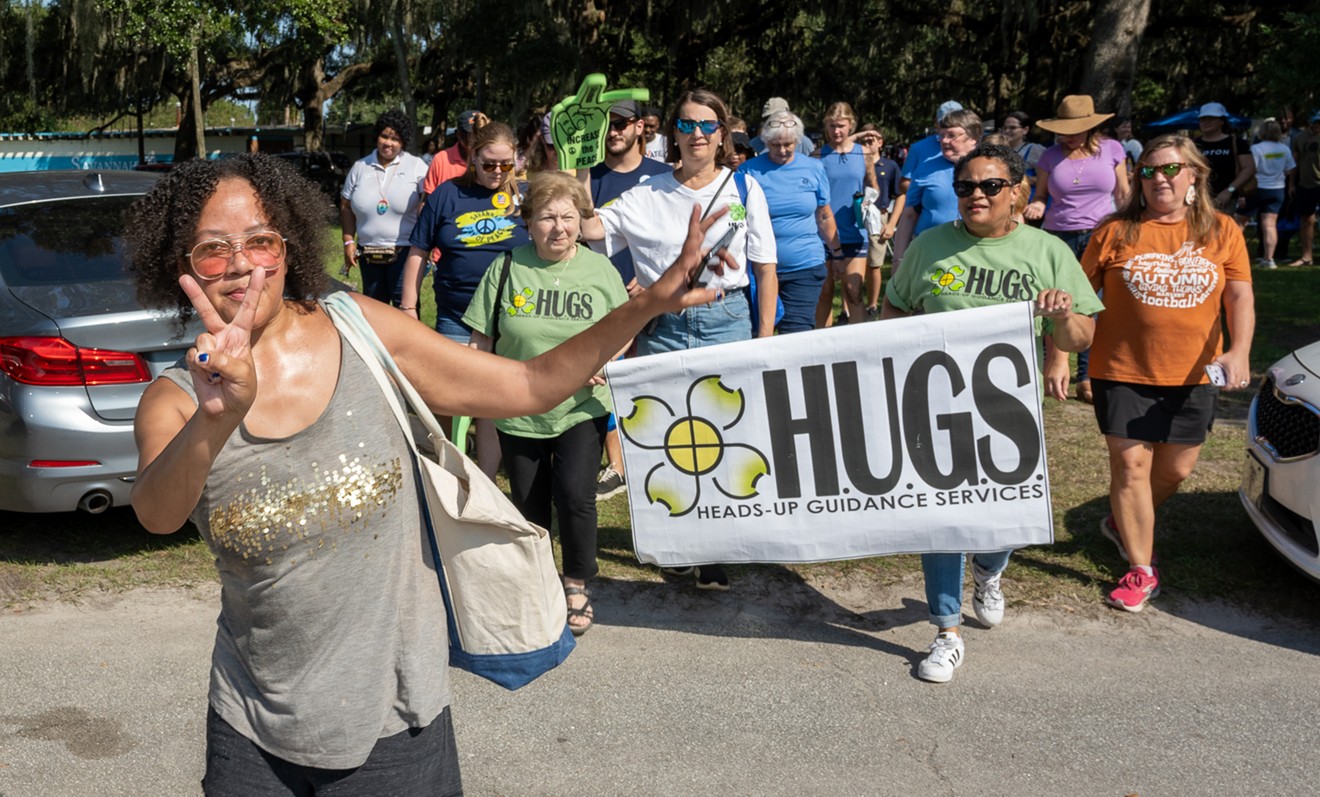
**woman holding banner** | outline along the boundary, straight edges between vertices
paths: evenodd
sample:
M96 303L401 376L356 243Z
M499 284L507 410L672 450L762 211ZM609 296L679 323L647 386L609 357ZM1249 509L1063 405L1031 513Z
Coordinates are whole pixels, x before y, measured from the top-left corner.
M699 89L682 93L669 119L669 161L678 163L671 174L660 174L623 193L617 200L581 221L584 240L604 240L608 257L625 248L632 250L637 282L646 289L663 274L683 243L682 221L697 207L703 218L725 209L728 215L712 226L707 246L720 242L736 262L749 267L725 273L722 277L700 276L700 282L719 290L723 298L713 305L662 315L637 336L637 355L667 352L773 335L778 292L776 274L777 248L765 194L756 180L723 167L728 140L726 107L722 99L711 91ZM698 589L729 590L729 580L718 564L696 568ZM753 272L758 285L759 329L752 329L748 268ZM579 180L589 181L589 172L580 169Z
M1215 210L1209 164L1190 138L1166 134L1149 142L1137 166L1138 190L1133 201L1102 224L1082 258L1092 286L1104 289L1106 309L1098 322L1091 367L1095 389L1095 413L1109 451L1111 515L1101 521L1101 533L1115 543L1131 568L1105 600L1116 608L1137 613L1159 592L1159 575L1154 566L1153 542L1156 511L1191 473L1214 417L1218 391L1210 371L1229 389L1244 389L1250 382L1249 354L1254 332L1254 302L1249 259L1242 233L1230 215ZM1221 308L1232 346L1224 351Z
M1049 335L1055 346L1064 351L1077 351L1089 345L1095 326L1089 315L1103 308L1067 245L1055 237L1013 220L1017 193L1027 190L1024 161L1011 147L981 143L956 163L952 185L961 219L934 227L914 241L904 256L903 267L887 286L881 318L896 318L919 312L943 312L1017 301L1018 292L999 290L1006 284L1030 286L1035 295L1038 332ZM947 682L966 656L960 629L965 558L964 553L933 553L921 555L931 622L939 628L927 658L918 666L918 678L934 682ZM1005 603L1000 581L1011 552L977 553L973 558L974 591L973 608L980 623L992 627L1002 622ZM948 275L965 273L973 267L988 277L957 289L933 290ZM1051 384L1049 393L1057 399L1065 398Z

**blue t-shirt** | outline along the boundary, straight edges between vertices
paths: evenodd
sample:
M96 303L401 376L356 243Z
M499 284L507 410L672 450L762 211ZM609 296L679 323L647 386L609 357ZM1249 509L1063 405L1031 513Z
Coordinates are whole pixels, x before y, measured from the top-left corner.
M824 262L825 255L816 220L816 210L830 204L828 179L823 165L817 160L798 154L788 164L778 165L767 155L761 155L743 163L738 171L752 176L761 187L766 197L778 255L776 272L783 273L819 266Z
M836 152L827 145L821 148L820 160L829 180L831 209L834 214L840 242L844 244L854 244L863 242L866 236L858 229L853 209L854 196L863 191L865 183L866 161L862 148L854 144L849 152Z
M506 215L516 198L478 185L463 186L449 179L430 194L410 238L410 244L424 250L437 248L443 253L434 277L437 315L460 321L470 302L477 285L495 258L530 241L523 220L516 212Z
M616 172L602 163L595 166L590 170L592 202L596 209L606 207L626 191L655 175L672 172L672 165L648 158L643 158L640 165L630 172ZM630 248L623 248L609 258L626 286L635 278L635 269ZM593 250L604 253L603 243L597 243Z
M954 163L948 160L940 153L920 163L913 173L906 197L906 203L909 208L920 207L920 213L913 234L917 235L934 226L956 220L959 216L956 196L953 191Z
M910 147L907 156L904 161L901 172L903 178L911 179L918 166L932 156L941 154L939 143L938 134L932 134L913 143Z
M884 209L900 194L900 183L903 178L900 168L896 162L882 156L878 160L874 168L877 180L878 196L874 204L877 208Z

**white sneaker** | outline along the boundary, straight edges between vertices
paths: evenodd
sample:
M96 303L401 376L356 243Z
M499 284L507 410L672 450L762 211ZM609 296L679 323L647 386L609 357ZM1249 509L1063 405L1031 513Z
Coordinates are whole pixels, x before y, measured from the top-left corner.
M989 627L995 627L1002 623L1004 614L1005 602L1001 587L1002 572L993 574L989 573L973 562L974 591L973 606L976 617L980 622Z
M930 647L930 653L919 665L917 674L920 679L931 682L944 683L952 680L954 670L962 664L965 654L964 642L958 634L950 632L940 632Z

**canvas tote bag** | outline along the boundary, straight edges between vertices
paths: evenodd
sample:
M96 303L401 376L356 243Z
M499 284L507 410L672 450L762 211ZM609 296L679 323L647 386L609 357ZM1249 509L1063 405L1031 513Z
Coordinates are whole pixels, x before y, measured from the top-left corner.
M398 368L349 294L337 291L321 301L339 331L376 376L412 448L419 482L425 494L422 508L446 606L451 665L486 678L509 689L516 689L563 662L576 644L567 623L566 604L547 531L526 520L492 481L444 435L434 416ZM409 417L399 399L400 393L414 413Z

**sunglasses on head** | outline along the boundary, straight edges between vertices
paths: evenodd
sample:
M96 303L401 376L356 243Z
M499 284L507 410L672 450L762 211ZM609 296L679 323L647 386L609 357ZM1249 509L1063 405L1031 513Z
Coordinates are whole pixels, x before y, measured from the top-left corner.
M195 275L205 281L212 281L222 277L232 262L235 255L241 250L251 266L265 269L268 273L278 270L286 249L286 239L272 231L259 231L252 233L242 233L208 239L196 244L187 256Z
M1152 180L1157 172L1170 179L1176 177L1187 164L1180 162L1174 162L1157 166L1145 165L1139 166L1137 170L1141 179L1148 180Z
M621 118L617 119L612 119L609 123L609 129L617 132L621 132L632 125L638 120L634 119L626 119Z
M955 194L961 198L970 197L978 189L987 197L993 197L999 194L1005 188L1014 183L1002 178L990 178L979 182L971 181L954 181L952 186Z
M511 172L515 165L513 161L483 161L479 164L481 169L487 173L494 173L497 171L505 173Z
M708 120L676 119L675 126L678 132L685 134L692 134L699 129L706 136L712 136L720 127L720 122L717 120Z

